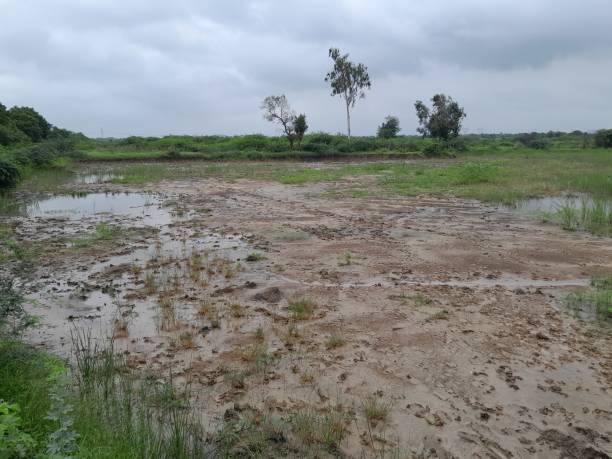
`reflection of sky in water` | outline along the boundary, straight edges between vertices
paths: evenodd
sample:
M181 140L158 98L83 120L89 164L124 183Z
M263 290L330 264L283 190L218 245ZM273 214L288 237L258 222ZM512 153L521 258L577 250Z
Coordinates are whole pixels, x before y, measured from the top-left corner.
M107 194L105 193L94 193L81 196L69 196L65 195L52 197L35 202L27 206L26 210L27 216L42 217L60 216L72 218L78 218L89 215L94 215L100 213L105 213L135 216L147 214L151 209L149 208L157 205L157 200L152 196L147 194L137 193Z

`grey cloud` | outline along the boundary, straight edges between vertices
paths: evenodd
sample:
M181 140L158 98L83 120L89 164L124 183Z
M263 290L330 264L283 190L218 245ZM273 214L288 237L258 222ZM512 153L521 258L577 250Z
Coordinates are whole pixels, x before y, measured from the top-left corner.
M323 78L330 64L326 49L335 45L369 67L374 85L367 99L359 103L355 113L356 132L371 133L388 112L400 115L408 132L414 131L413 101L443 90L464 101L469 115L466 125L476 129L553 129L557 126L600 127L602 117L611 117L612 83L599 76L611 68L612 29L608 23L612 13L612 3L606 0L571 1L567 0L462 0L381 0L297 1L249 0L176 0L88 1L0 0L0 100L6 104L33 105L45 113L54 123L95 136L101 127L113 135L162 134L170 132L217 133L274 132L273 128L261 120L258 104L265 95L285 92L298 110L308 112L312 128L333 131L345 129L340 101L331 99ZM518 110L531 110L519 117ZM504 110L503 102L515 110Z

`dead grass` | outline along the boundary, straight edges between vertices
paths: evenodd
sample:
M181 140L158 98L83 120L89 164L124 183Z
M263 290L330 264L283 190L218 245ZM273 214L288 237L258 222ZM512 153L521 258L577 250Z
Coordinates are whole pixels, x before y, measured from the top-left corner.
M113 324L113 338L127 338L129 335L129 326L128 322L124 319L119 318L115 320Z

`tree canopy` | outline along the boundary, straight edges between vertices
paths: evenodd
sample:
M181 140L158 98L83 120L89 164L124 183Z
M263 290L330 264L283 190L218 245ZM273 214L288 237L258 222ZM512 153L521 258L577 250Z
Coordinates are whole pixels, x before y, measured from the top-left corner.
M15 106L8 110L9 117L15 127L28 136L32 142L38 142L47 138L50 132L51 126L44 117L31 107L19 107Z
M299 146L308 128L305 114L297 116L290 107L285 95L279 96L267 96L262 103L261 108L264 112L263 117L268 121L273 122L277 122L281 127L290 144L290 148L293 149L294 142L297 140Z
M350 109L353 108L357 100L365 97L365 89L371 89L371 83L367 67L361 63L355 64L349 60L349 54L341 54L339 49L335 48L329 48L329 56L333 62L333 68L326 74L325 81L329 82L332 90L331 95L334 96L339 95L344 99L346 107L347 125L347 129L349 140L351 136L350 113Z
M299 114L295 119L293 123L294 130L297 142L298 142L298 147L300 146L305 134L308 129L308 126L305 114Z
M51 131L51 124L41 115L37 111L30 107L14 107L8 109L0 102L0 145L8 145L26 142L39 142L48 138Z
M421 101L416 101L415 106L420 125L417 131L423 135L443 140L447 140L457 137L461 129L461 122L466 115L462 107L449 96L442 94L435 94L431 100L433 104L432 110Z
M391 115L386 117L383 123L378 127L377 134L378 138L391 138L396 137L401 129L399 123L399 118Z

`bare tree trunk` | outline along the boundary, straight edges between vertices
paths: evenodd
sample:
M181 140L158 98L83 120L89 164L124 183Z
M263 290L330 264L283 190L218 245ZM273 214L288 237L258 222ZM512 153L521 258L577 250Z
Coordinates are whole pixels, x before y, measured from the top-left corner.
M350 111L349 104L347 101L346 106L347 123L348 133L348 140L350 143L351 138L351 134L350 115Z

